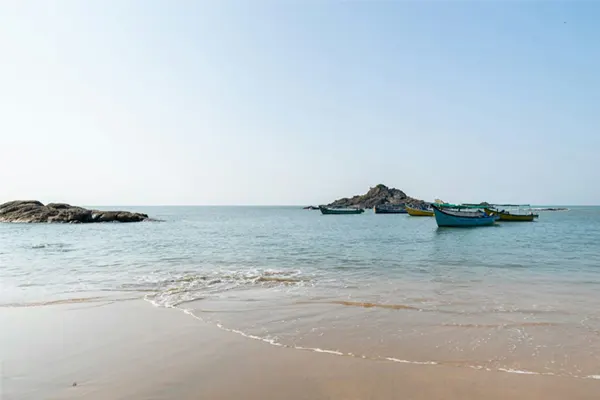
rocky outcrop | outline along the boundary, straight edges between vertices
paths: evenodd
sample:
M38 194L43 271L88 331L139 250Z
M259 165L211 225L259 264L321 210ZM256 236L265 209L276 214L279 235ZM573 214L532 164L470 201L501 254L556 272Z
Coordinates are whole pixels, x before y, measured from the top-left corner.
M147 214L122 211L109 211L91 210L63 203L50 203L46 205L38 201L14 201L6 203L0 205L0 222L39 223L83 223L106 222L140 222L149 219Z
M365 195L357 195L353 197L339 199L329 204L328 207L347 207L370 208L377 206L388 205L402 206L409 205L423 207L430 204L422 200L416 199L406 195L403 191L393 188L389 188L382 184L376 185L378 186L372 187Z

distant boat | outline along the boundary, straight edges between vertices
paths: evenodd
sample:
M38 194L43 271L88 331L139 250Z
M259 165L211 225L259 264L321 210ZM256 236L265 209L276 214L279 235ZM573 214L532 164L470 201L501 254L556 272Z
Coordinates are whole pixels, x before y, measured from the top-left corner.
M415 208L409 207L411 206L407 206L405 207L407 212L410 216L426 216L430 217L435 215L434 214L433 210Z
M320 206L319 208L323 215L333 215L354 214L362 214L364 211L364 209L356 208L329 208L324 206Z
M489 214L480 210L482 207L462 205L440 204L432 204L432 208L438 225L440 227L467 227L486 226L493 225L498 218L498 216ZM480 209L473 211L464 211L464 209Z
M540 215L532 213L530 205L499 204L495 204L485 208L486 212L492 215L497 215L500 221L525 222L531 222Z
M380 206L375 206L373 209L376 214L403 214L407 213L407 212L404 206L398 205L378 205Z

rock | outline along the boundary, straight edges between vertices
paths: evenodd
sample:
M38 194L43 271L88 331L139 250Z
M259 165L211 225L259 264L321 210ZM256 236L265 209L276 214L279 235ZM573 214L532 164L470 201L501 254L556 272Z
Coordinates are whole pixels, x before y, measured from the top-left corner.
M401 206L410 205L418 207L424 207L430 204L422 200L415 199L406 195L403 191L393 188L389 188L382 184L378 184L377 186L370 188L366 194L353 196L352 198L345 198L339 199L327 205L329 207L336 207L340 208L344 207L372 208L376 206L389 205L394 205Z
M149 219L147 214L122 211L107 211L91 210L63 203L50 203L46 205L38 201L12 201L0 205L0 222L44 223L81 223L104 222L141 222Z
M46 205L47 207L57 209L66 209L72 207L71 205L64 203L50 203Z
M303 207L303 209L308 210L319 210L319 207L315 206L311 206L313 205L309 206Z

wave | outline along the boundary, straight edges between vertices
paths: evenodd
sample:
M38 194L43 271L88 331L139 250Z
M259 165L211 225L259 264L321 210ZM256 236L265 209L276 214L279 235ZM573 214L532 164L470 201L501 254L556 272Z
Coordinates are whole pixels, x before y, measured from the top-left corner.
M541 372L523 369L519 369L499 367L493 368L477 365L472 365L464 363L448 362L432 360L410 360L387 356L373 356L317 347L307 347L282 343L275 337L263 337L251 334L234 328L226 327L220 322L212 324L201 317L195 314L192 310L176 306L170 306L169 308L173 308L186 314L204 323L215 326L223 331L236 334L245 338L259 341L272 346L302 351L307 351L334 356L347 357L375 361L385 361L397 363L427 366L438 366L443 365L452 366L460 368L469 368L489 372L496 372L525 375L542 376L557 376L568 377L578 379L589 379L600 380L600 375L582 375L582 376L549 372ZM158 305L150 301L154 306Z
M64 243L42 243L40 244L33 245L29 248L34 249L54 248L61 248L70 247L71 245Z
M422 310L416 307L400 304L386 304L366 302L342 301L332 301L329 303L334 304L354 307L371 308L380 308L398 310Z
M143 297L117 298L112 298L106 297L96 296L94 297L72 298L66 299L62 299L47 301L32 302L14 303L8 303L0 304L0 308L22 308L37 307L72 304L93 303L110 303L117 302L134 300L138 300Z
M47 250L53 252L61 252L59 253L71 252L75 250L71 244L65 243L42 243L28 246L26 248L34 250Z
M130 286L128 289L126 285L124 285L119 288L106 288L96 289L97 291L102 292L150 292L155 293L157 289L153 289L141 287L137 289Z
M463 315L471 316L476 315L499 314L507 313L510 314L541 315L556 314L562 315L563 314L568 315L571 313L555 310L510 309L467 310L455 310L433 306L433 308L426 308L403 304L394 304L340 300L330 300L322 299L326 301L300 301L295 304L330 304L347 306L351 307L368 308L378 308L396 310L412 310L422 312L446 314ZM542 326L559 325L553 323L545 322L525 322L514 326ZM435 299L419 298L415 298L410 300L420 303L429 303ZM474 324L472 325L464 325L464 327L496 327L483 324ZM450 306L456 305L456 303L444 304ZM472 303L464 303L469 305Z
M253 287L261 287L266 289L295 286L300 287L314 284L313 280L309 277L302 275L300 271L290 270L256 270L246 271L215 271L204 274L188 274L155 281L143 282L136 284L138 289L150 287L154 289L154 295L146 296L156 304L166 306L175 306L204 299L211 296L229 291Z
M295 284L300 282L304 282L309 281L305 279L285 278L276 277L268 276L264 276L262 277L257 278L256 282L271 282L289 284Z
M335 266L331 267L331 269L336 270L364 270L369 268L371 266L367 265L363 266L353 265L338 265L340 266Z
M459 323L443 324L440 326L449 327L475 328L508 328L531 327L540 327L557 326L563 324L551 322L521 322L519 323L491 324L478 324L474 323L462 324Z
M73 304L82 303L97 302L102 300L100 299L107 299L102 297L88 297L84 298L76 298L64 299L48 301L32 302L26 303L10 303L0 304L0 307L8 307L12 308L23 307L33 307L46 306L66 304Z

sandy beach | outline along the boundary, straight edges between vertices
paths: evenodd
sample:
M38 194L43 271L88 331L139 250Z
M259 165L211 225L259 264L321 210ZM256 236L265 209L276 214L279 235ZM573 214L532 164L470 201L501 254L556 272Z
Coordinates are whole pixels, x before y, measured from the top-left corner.
M600 207L599 170L600 1L138 1L14 1L0 1L0 130L2 137L0 208L0 400L600 400Z
M108 303L98 302L19 308L1 308L0 313L0 326L18 326L18 329L2 330L0 341L2 352L2 400L131 399L181 400L186 399L264 399L275 398L298 399L503 399L510 398L533 399L595 399L600 389L599 380L484 371L445 365L415 365L386 361L378 361L278 347L222 330L174 309L155 308L141 299Z

